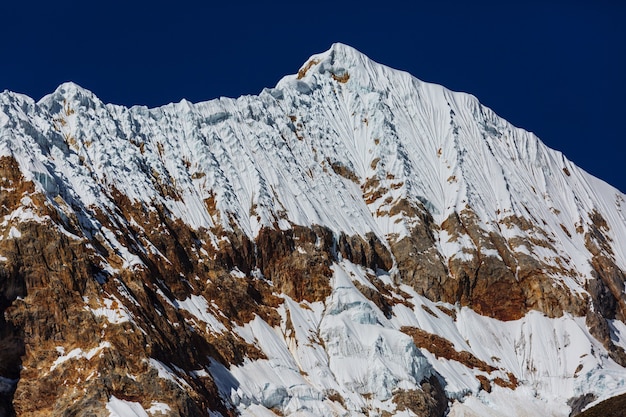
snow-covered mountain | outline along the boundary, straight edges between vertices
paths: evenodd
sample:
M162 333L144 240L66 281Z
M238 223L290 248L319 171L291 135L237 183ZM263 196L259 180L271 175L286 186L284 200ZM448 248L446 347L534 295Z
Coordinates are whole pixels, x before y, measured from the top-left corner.
M70 82L38 101L7 91L0 94L0 395L6 414L14 407L17 415L167 416L392 416L565 416L626 391L626 195L583 171L530 133L514 127L468 94L453 92L376 63L347 45L335 44L328 51L311 57L298 72L257 95L192 104L186 101L153 109L104 104L92 93Z

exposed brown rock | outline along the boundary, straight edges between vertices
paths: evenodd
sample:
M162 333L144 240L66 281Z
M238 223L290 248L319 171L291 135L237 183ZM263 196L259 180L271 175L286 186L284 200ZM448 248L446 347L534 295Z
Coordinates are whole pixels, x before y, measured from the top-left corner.
M373 176L366 179L364 183L361 186L363 197L366 204L371 204L381 198L388 190L380 185L380 180L377 176Z
M400 330L404 333L412 337L415 344L418 348L425 349L439 358L444 358L448 360L454 360L463 364L469 368L473 368L491 374L499 369L490 365L474 356L472 353L465 351L457 351L452 343L443 337L430 333L418 328L404 326ZM519 385L517 378L510 372L506 372L507 379L497 376L493 378L478 374L476 377L480 383L483 390L491 393L492 384L511 389L516 389Z
M22 301L16 301L6 310L6 316L11 325L22 330L26 349L22 360L23 368L14 401L18 415L56 415L74 410L101 410L110 395L132 397L132 388L145 401L171 399L170 406L182 416L205 409L197 406L199 399L214 397L217 391L211 379L195 387L193 392L205 392L194 400L179 387L163 388L161 379L148 375L155 371L151 368L137 369L142 357L166 358L163 363L175 363L182 369L197 369L203 367L178 348L180 342L206 353L211 353L211 346L181 326L178 331L152 308L156 300L151 298L149 288L143 285L150 280L140 274L127 274L112 278L102 286L93 278L98 270L94 264L95 254L80 240L73 240L47 224L31 222L20 224L21 237L9 240L18 256L11 255L10 260L17 261L18 265L9 264L14 274L13 279L22 281L26 290ZM138 302L139 308L130 302L127 307L133 312L134 321L118 324L108 323L105 318L94 316L84 305L83 297L93 300L112 295L123 300L122 288ZM80 357L61 364L53 370L53 363L61 354L55 350L58 345L67 352L80 348L84 353L105 345L98 354L89 360ZM85 381L82 385L88 394L82 394L79 400L66 392L62 381ZM224 409L220 402L205 405L218 409ZM189 377L184 375L189 384L198 384ZM128 379L127 373L136 376L136 381ZM3 247L3 252L11 254L10 247ZM189 399L181 402L181 395Z
M626 281L626 273L619 268L612 259L613 255L609 245L610 239L606 234L609 230L606 220L595 210L590 215L591 223L585 236L586 247L592 255L591 262L594 278L587 283L587 290L590 294L593 308L589 309L586 316L586 322L592 335L603 343L611 358L621 365L626 367L626 352L622 347L615 345L611 337L611 333L607 319L613 319L626 320L626 296L624 292Z
M429 314L434 317L438 318L438 317L433 310L428 307L427 305L423 304L422 306L421 304L421 308Z
M311 67L319 63L319 60L317 60L313 59L309 61L298 71L297 78L298 79L302 79L306 74Z
M578 316L586 314L586 300L578 295L572 293L566 288L554 285L553 274L569 275L576 273L563 267L559 268L546 264L535 258L513 250L518 246L526 243L516 238L508 242L498 234L486 232L479 227L475 216L470 210L465 210L459 215L452 215L441 226L453 239L457 239L462 235L467 235L473 243L473 247L464 249L470 255L470 261L454 257L450 259L448 263L451 279L444 278L446 283L438 297L432 299L469 306L481 314L503 320L517 320L531 310L539 310L551 317L559 317L566 311ZM501 221L502 226L514 225L532 235L544 236L544 238L529 237L528 246L538 245L552 249L552 244L543 231L523 218L510 216ZM497 251L498 256L486 256L482 254L488 252ZM563 265L567 263L555 257L557 264Z
M333 390L328 390L326 394L326 398L331 401L339 403L342 407L346 408L345 401L344 399L337 391Z
M9 214L18 207L22 196L31 195L35 190L33 182L25 181L22 175L17 162L14 158L6 156L0 156L0 188L2 191L0 194L0 216L4 217Z
M354 285L362 294L376 305L387 318L391 318L393 311L393 306L399 304L403 304L412 309L414 306L408 299L410 296L398 288L392 288L388 284L384 284L377 276L368 273L366 276L374 288L364 285L357 281L353 281Z
M418 219L418 224L412 228L410 236L390 242L391 251L395 259L399 272L399 280L413 287L418 293L436 301L446 299L443 295L448 285L449 276L440 254L437 249L433 231L437 228L430 214L424 207L417 206L405 200L400 200L390 208L390 216L400 214L412 219Z
M332 78L336 81L341 83L345 83L349 80L350 76L348 72L344 72L340 74L332 73L331 74Z
M626 394L622 394L605 400L583 412L579 412L582 407L578 407L577 413L573 411L569 416L588 417L623 417L626 409ZM581 404L587 404L596 399L590 394L587 396L582 398ZM574 403L572 407L579 404Z
M107 412L103 405L111 395L148 406L152 400L165 401L172 409L171 415L200 415L208 408L231 416L233 411L225 408L211 377L195 378L185 372L204 368L207 357L213 357L228 365L242 362L245 357L262 358L260 351L228 331L222 334L200 333L183 324L192 317L169 304L194 294L203 295L232 313L230 319L244 323L259 314L272 324L280 320L274 308L279 302L266 282L251 277L235 278L228 273L228 263L218 264L211 258L201 254L202 231L193 231L181 222L172 220L164 208L158 205L150 209L134 204L114 189L111 194L117 208L114 213L90 212L100 223L116 233L117 240L142 261L140 265L124 270L122 259L108 240L85 239L78 221L66 212L60 216L43 195L35 194L33 184L23 181L15 160L1 160L5 184L11 191L0 195L2 210L12 211L18 207L23 196L28 194L39 217L47 216L52 221L10 224L19 231L19 237L0 240L0 251L7 260L0 265L0 298L3 313L0 325L0 343L4 348L0 357L0 371L3 377L20 378L13 402L18 415L47 416ZM133 320L115 324L89 310L102 304L102 298L115 298L112 308L124 308ZM159 359L191 388L184 388L158 377L155 370L144 362L149 358ZM100 347L101 351L89 360L82 355L52 367L61 354L80 348L83 353ZM233 260L242 268L255 264L254 257L245 253L240 244ZM120 271L112 275L99 269L104 260ZM67 389L79 380L86 393L71 394ZM71 231L77 239L61 232L57 225ZM4 398L4 405L11 415L10 398ZM58 195L55 200L60 207L66 204ZM221 276L219 280L205 280L212 274ZM159 251L145 250L148 244Z
M265 228L260 231L256 241L258 264L264 275L273 282L278 291L287 295L297 301L317 301L324 300L330 293L329 279L332 274L330 267L332 260L332 235L328 229L317 227L311 229L297 226L290 230L284 231Z
M337 243L337 251L341 253L342 257L349 260L354 263L374 270L375 272L378 269L387 270L391 269L393 265L393 259L391 254L387 248L374 234L370 232L364 238L358 235L350 236L345 234L341 234Z
M418 348L422 348L428 350L437 357L441 357L450 360L454 360L461 363L470 368L475 368L485 372L494 372L496 368L477 358L469 352L465 351L457 351L452 343L448 340L440 336L430 333L418 328L404 326L399 330L412 337L415 344Z
M355 172L340 162L336 161L332 161L328 160L330 164L332 169L336 174L341 176L355 183L355 184L359 184L359 179Z
M452 310L440 305L437 305L437 308L444 313L456 321L456 311L454 310Z
M496 377L493 381L493 383L504 388L515 389L519 386L519 382L515 376L515 375L510 372L507 372L507 375L508 381L500 377Z
M386 297L378 291L370 287L364 285L358 282L354 282L355 287L367 298L375 304L387 318L391 318L393 305L389 303L389 297Z
M481 389L489 393L491 392L492 388L490 380L486 376L482 375L477 375L476 377L479 381L481 385Z
M398 411L411 410L415 415L422 416L437 417L444 416L448 407L448 402L443 388L437 377L434 375L421 383L421 390L399 390L393 394L392 401L396 406Z

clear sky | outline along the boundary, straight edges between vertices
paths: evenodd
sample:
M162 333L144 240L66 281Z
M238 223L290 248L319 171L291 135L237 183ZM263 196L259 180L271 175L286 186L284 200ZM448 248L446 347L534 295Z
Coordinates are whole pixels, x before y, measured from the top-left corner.
M20 92L37 99L54 90L63 81L73 81L92 91L106 102L155 106L185 99L196 102L223 96L255 95L265 87L272 87L283 75L295 73L310 55L327 50L333 42L343 42L356 48L378 62L409 72L422 80L439 83L451 89L473 93L480 101L514 124L536 133L549 146L559 150L581 167L626 192L626 0L426 1L294 1L286 2L184 1L77 1L9 0L0 2L0 88Z

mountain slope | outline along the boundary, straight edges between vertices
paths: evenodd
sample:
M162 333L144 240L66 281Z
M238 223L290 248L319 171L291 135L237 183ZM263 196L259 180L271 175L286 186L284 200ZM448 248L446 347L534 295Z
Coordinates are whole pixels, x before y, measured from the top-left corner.
M625 195L584 172L531 134L509 124L469 95L452 92L374 62L346 45L334 44L329 51L312 57L299 71L261 94L194 104L185 101L154 109L105 105L89 91L69 82L38 102L11 92L0 93L0 168L2 175L0 262L3 356L0 361L1 390L19 415L52 415L75 412L108 415L209 415L499 415L569 415L577 398L603 399L626 391L626 338L624 285L626 265Z

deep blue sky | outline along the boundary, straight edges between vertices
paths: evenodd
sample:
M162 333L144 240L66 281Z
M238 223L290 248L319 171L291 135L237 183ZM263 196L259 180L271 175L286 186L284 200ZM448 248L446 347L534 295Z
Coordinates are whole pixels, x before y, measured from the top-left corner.
M440 83L451 89L470 92L513 124L535 132L547 145L561 151L579 166L626 192L626 1L614 0L567 1L563 0L487 1L298 1L266 3L261 2L157 1L6 1L0 5L0 90L10 89L37 99L55 89L57 85L69 79L96 93L103 101L126 105L139 104L155 106L185 99L196 102L217 97L259 93L264 87L272 87L283 75L295 73L310 55L326 50L336 41L351 45L382 64L408 71L422 80Z

